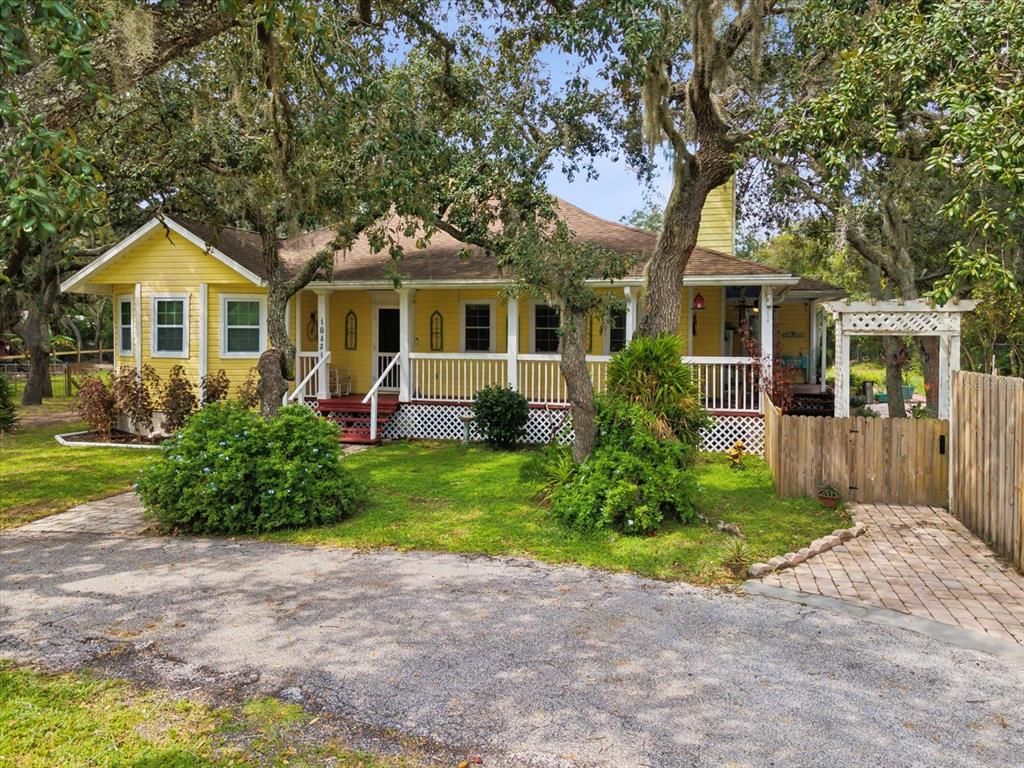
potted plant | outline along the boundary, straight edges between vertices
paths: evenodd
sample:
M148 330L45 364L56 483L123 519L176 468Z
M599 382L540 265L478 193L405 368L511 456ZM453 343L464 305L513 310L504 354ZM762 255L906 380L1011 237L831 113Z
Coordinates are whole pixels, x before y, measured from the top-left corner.
M819 501L826 507L832 508L836 507L840 500L840 496L838 490L832 486L828 485L823 485L819 488L818 495Z

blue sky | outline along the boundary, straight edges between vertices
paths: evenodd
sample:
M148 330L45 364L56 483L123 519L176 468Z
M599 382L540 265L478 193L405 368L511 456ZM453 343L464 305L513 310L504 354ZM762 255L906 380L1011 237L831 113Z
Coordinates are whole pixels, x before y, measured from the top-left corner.
M549 192L591 213L613 221L617 221L644 205L646 187L621 160L617 162L609 157L597 158L595 166L599 174L597 179L591 180L578 176L570 181L558 170L553 171L549 179ZM654 198L662 202L666 199L670 180L664 171L654 179L653 188Z

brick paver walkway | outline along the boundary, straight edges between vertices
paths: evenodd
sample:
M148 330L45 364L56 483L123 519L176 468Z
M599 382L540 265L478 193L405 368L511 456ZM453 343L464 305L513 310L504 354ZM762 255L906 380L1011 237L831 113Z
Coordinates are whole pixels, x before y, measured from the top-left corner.
M869 532L800 565L765 576L763 583L879 606L991 634L1024 644L1024 577L996 557L986 545L946 511L935 507L861 504L852 506L853 519L867 523Z
M19 532L62 533L80 533L134 535L143 533L151 524L144 519L142 504L134 493L130 492L83 504L65 512L38 519L18 528Z

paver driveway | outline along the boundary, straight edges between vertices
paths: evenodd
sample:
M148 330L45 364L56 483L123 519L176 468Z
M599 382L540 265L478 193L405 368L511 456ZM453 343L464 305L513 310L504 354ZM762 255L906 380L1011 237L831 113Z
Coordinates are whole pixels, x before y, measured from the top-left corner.
M762 580L766 584L888 608L1024 643L1024 577L996 557L983 542L946 511L935 507L876 504L855 504L850 509L855 520L868 524L867 533L796 567L773 573Z
M774 766L1005 766L1017 764L1024 751L1024 656L1011 657L954 647L922 635L765 597L733 595L634 577L520 561L421 553L359 552L263 543L19 530L0 535L2 567L0 655L59 668L94 666L109 673L196 691L197 687L242 696L274 693L393 734L432 739L453 754L482 753L485 766Z

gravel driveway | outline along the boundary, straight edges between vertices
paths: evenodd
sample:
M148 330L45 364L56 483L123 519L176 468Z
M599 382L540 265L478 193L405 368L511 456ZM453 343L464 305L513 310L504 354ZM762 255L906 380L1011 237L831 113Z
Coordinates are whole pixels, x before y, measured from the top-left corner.
M395 744L412 737L432 739L457 754L480 753L486 766L563 765L640 766L1010 766L1024 756L1024 664L1014 659L946 645L921 635L763 596L739 596L626 576L524 562L434 554L367 553L248 542L17 531L1 535L2 569L0 655L59 668L87 666L169 687L229 690L234 696L274 693L390 733Z

